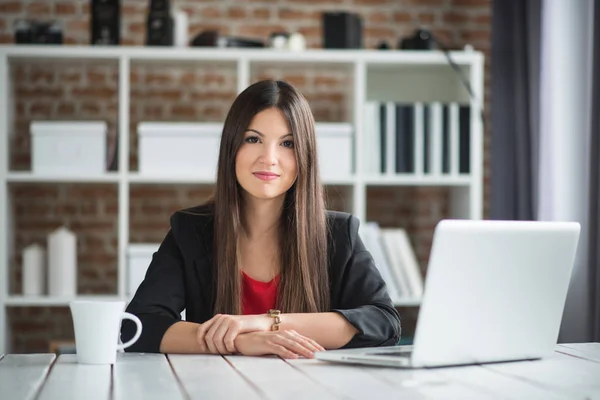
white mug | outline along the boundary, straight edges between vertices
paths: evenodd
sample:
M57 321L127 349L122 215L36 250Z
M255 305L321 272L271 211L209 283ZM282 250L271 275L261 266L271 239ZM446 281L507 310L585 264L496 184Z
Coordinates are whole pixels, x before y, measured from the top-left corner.
M135 315L125 312L125 301L117 301L75 300L70 302L70 308L73 320L75 336L77 359L78 363L87 364L115 364L117 352L130 346L138 340L142 332L142 323ZM117 344L119 339L121 322L122 319L129 319L136 323L137 328L134 337L124 344Z

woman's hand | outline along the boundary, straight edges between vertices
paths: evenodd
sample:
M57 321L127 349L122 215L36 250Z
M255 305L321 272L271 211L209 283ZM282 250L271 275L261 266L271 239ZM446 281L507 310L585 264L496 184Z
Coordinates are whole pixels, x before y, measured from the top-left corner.
M235 340L235 346L238 352L244 355L250 356L273 355L277 355L283 358L294 359L298 358L298 356L302 356L306 358L314 358L314 351L322 351L325 349L312 339L305 337L292 330L278 331L255 332L239 335Z
M197 340L201 348L203 353L222 354L231 354L237 352L234 342L238 335L244 333L260 331L268 331L272 323L272 318L266 315L237 315L217 314L211 319L200 325L197 331Z

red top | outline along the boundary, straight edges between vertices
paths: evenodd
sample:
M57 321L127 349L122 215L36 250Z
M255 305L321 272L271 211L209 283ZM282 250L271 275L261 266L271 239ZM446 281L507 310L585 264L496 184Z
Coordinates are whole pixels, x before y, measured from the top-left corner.
M243 277L242 284L242 315L259 314L264 314L268 312L268 310L276 308L277 292L279 280L279 275L269 282L263 282L255 280L242 272Z

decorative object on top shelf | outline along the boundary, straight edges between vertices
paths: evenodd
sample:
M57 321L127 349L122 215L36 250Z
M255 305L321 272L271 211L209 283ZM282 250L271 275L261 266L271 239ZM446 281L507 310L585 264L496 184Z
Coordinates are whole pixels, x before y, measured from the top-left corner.
M106 140L107 124L102 121L76 122L72 121L33 121L30 127L32 139L32 171L37 174L99 175L106 173Z
M391 49L390 44L385 40L383 40L379 42L379 44L375 47L379 50L389 50Z
M120 35L121 9L120 0L91 0L90 16L91 42L92 45L118 45L120 42Z
M408 50L434 50L435 42L430 32L424 29L417 29L412 36L403 38L400 39L398 46L399 49Z
M292 51L304 51L306 48L306 40L302 34L298 32L295 32L290 35L287 45L287 48Z
M59 23L55 21L50 22L30 20L17 20L15 24L14 39L16 44L63 44L63 36L62 29Z
M323 32L323 48L328 49L359 49L363 47L363 43L362 20L361 16L355 13L343 12L325 12L322 14Z
M146 45L153 46L173 46L174 28L173 18L171 14L170 0L150 0L147 17L146 34Z
M265 47L265 43L263 41L254 39L220 35L217 30L207 30L201 32L195 36L191 43L191 46L198 47L210 47L227 48L231 47L246 48L261 48Z
M45 279L46 275L45 262L46 256L44 248L37 244L33 244L24 248L22 252L22 292L24 296L42 296L45 292Z
M268 46L271 48L281 50L302 51L306 49L306 40L304 36L299 32L295 32L291 34L287 32L273 32L269 37L268 42Z
M47 241L48 257L48 294L51 296L75 296L77 291L76 286L77 262L77 249L76 245L77 241L76 235L64 226L57 229L48 235Z
M288 32L273 32L269 37L269 47L275 49L287 49L288 47L288 42L290 35Z
M187 47L189 42L188 27L188 16L186 12L179 8L175 8L172 13L173 17L174 25L174 46L179 47Z

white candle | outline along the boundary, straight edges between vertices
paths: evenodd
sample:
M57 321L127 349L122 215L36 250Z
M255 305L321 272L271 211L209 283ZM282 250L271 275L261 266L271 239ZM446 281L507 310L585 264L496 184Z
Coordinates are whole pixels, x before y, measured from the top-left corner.
M76 292L77 251L76 246L76 235L64 227L61 227L48 235L47 243L48 251L48 290L50 296L75 296Z
M173 12L174 32L174 45L177 47L188 47L188 17L186 13L181 10L177 9Z
M45 252L43 248L37 244L33 244L24 248L22 252L22 266L23 270L22 279L22 291L24 296L41 296L44 292L44 264Z

